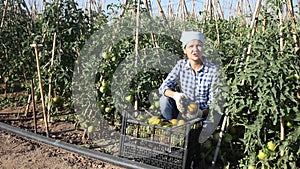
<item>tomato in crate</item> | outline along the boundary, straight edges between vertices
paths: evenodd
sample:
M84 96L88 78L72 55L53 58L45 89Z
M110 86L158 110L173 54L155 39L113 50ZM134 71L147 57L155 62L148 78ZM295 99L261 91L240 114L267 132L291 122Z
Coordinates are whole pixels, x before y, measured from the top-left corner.
M165 121L156 116L153 115L149 112L145 113L150 117L142 120L138 120L129 113L125 111L122 122L122 129L121 133L119 155L122 157L140 162L161 168L177 169L188 168L192 160L193 155L194 155L200 151L200 147L198 147L198 140L202 127L203 121L200 117L189 121Z

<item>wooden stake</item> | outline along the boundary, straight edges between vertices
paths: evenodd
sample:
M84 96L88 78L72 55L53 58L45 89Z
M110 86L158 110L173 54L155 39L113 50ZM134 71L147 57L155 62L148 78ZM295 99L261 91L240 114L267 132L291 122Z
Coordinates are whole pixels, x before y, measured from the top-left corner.
M169 28L169 24L167 19L165 15L161 5L159 1L160 0L156 0L157 4L157 5L162 16L164 20L167 27L168 28ZM175 39L174 35L171 33L172 40L173 39ZM175 19L176 21L176 18Z
M283 35L283 31L282 33L283 25L283 21L282 6L281 7L280 5L278 14L279 16L279 26L278 24L279 30L279 34L280 40L279 38L280 44L280 52L282 55L283 51L284 44ZM284 118L282 115L280 118L280 140L284 140L285 135L284 126ZM284 150L281 150L280 153L281 156L285 155L284 154Z
M183 19L184 19L189 16L188 10L186 4L185 0L182 0L183 6Z
M284 117L281 116L280 119L280 139L281 141L284 140L285 135L284 122ZM284 150L281 150L280 153L281 156L285 155L284 154Z
M298 0L298 11L300 11L300 0Z
M229 5L230 3L229 7L230 5L229 10L229 17L230 19L233 14L234 16L234 11L232 15L232 4L233 6L232 0L230 0L230 1Z
M168 25L168 22L163 10L161 5L159 1L160 0L156 0L159 11L161 14L166 24Z
M167 6L168 12L168 16L170 16L168 17L173 16L173 8L171 4L171 1L169 0L168 3L168 8Z
M144 0L144 5L145 3L146 8L148 11L151 17L152 15L153 17L152 12L150 9L149 4L147 0Z
M34 47L35 51L36 61L37 66L37 70L39 81L39 86L41 97L43 113L44 121L46 132L46 137L49 137L49 134L48 123L46 111L45 104L44 93L43 88L41 75L40 68L39 55L38 46L42 46L43 45L32 44L29 46Z
M224 19L224 12L219 1L220 0L216 0L216 5L217 3L218 7L220 10L221 19Z
M122 11L121 10L120 18L122 18L123 17L128 6L128 0L124 0L124 7Z
M279 38L280 46L280 53L281 53L283 52L284 42L282 28L283 30L283 20L282 5L281 7L280 5L278 14L279 16L279 26L278 24L279 30L279 34L280 40Z
M251 4L249 1L250 0L247 0L247 2L249 9L249 13L252 13L252 9ZM268 0L266 0L266 1L267 1Z
M7 98L8 92L7 93L8 88L8 84L9 78L5 76L3 77L4 85L4 97ZM6 55L7 55L7 54L6 53Z
M215 3L213 6L214 10L214 14L215 24L217 36L217 41L219 45L220 43L220 39L219 28L217 20L218 20L217 11Z
M294 43L295 52L296 54L299 49L299 41L296 31L295 16L295 15L293 7L293 1L289 0L286 0L287 9L288 13L289 19L291 19L292 23L291 27L292 27L291 31ZM298 2L300 2L299 0Z
M30 80L31 84L31 99L33 104L31 105L33 106L32 109L33 113L34 127L34 132L37 133L37 124L36 113L36 109L35 104L36 106L35 99L35 93L33 79Z
M28 96L27 104L25 109L25 113L24 116L27 117L29 110L30 105L32 96L31 95L30 93Z
M179 9L180 11L180 5L181 1L179 1L177 8L175 18L175 20L176 22L179 16L179 12L180 14Z
M135 67L137 67L139 53L138 52L139 34L140 20L139 16L140 18L140 0L137 1L137 6L136 21L136 28L135 43ZM138 110L138 98L136 93L135 96L135 102L134 109L137 110Z
M263 27L263 31L264 33L266 29L267 21L266 14L268 9L267 8L267 0L265 0L265 7L264 12L265 12L264 16Z
M223 136L225 132L225 130L227 119L229 119L228 115L230 114L227 112L226 112L223 120L220 133L219 132L219 137L216 150L215 151L214 156L212 162L212 167L214 168L216 163L218 154L220 149Z
M255 12L252 18L250 25L251 33L250 32L247 36L247 39L250 40L251 38L255 33L255 29L254 29L256 24L256 20L258 16L260 9L261 5L261 1L263 0L258 0L256 6ZM252 46L250 43L248 46L248 49L244 48L242 56L242 58L246 57L244 55L246 50L248 55L249 53L250 55ZM245 79L242 79L241 85L243 86L245 83ZM246 59L246 64L250 59L249 54ZM244 70L247 69L247 63L246 66L245 65Z
M52 96L52 79L53 81L52 73L49 77L48 95L48 99L47 112L47 119L49 123L50 120L50 114ZM52 50L52 54L50 62L50 68L52 68L54 60L55 53L56 41L56 31L53 36L53 43Z
M8 5L8 0L5 1L5 6L2 16L1 24L0 25L0 29L2 29L4 22L5 18Z
M150 8L150 6L147 0L144 0L144 1L146 8L148 11L151 17L152 15L153 17L152 10ZM151 39L155 45L157 48L158 46L158 45L156 41L155 35L152 33L151 34Z
M208 9L207 9L209 12L209 17L212 18L213 16L213 11L212 4L212 0L208 0L208 7L207 5Z

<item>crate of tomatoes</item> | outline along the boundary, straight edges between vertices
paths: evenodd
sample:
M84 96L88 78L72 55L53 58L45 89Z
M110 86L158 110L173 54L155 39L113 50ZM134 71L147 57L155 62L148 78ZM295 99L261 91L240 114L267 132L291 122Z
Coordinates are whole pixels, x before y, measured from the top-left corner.
M203 123L203 118L195 118L191 120L178 119L166 120L162 119L159 115L155 115L148 111L143 111L133 113L125 112L123 116L121 133L119 155L125 158L137 161L157 167L174 169L185 168L191 163L191 157L200 149L197 149L198 139L202 129Z

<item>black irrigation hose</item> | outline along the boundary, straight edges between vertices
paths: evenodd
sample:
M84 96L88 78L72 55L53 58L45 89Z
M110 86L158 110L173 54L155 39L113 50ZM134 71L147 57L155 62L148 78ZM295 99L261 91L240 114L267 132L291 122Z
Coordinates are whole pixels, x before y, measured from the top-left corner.
M158 168L152 166L141 163L140 163L123 158L118 157L100 152L99 151L95 151L81 147L77 145L70 144L62 141L53 139L40 135L20 129L16 127L11 126L4 123L0 122L0 129L8 131L14 133L23 137L25 137L44 143L52 146L61 148L78 154L96 159L117 165L122 167L136 169L143 169L141 168L150 169L156 169Z

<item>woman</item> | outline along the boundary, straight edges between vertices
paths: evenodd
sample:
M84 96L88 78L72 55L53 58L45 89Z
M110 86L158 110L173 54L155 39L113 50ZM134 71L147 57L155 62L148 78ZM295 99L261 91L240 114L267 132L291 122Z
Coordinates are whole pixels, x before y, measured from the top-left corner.
M209 107L213 101L216 94L218 90L212 90L212 86L218 82L217 72L218 70L216 66L208 61L203 55L204 45L205 42L203 34L199 32L188 31L190 32L183 32L180 40L181 40L184 53L187 55L187 59L179 60L162 84L159 89L159 93L163 95L160 100L160 106L163 117L168 120L178 117L179 113L188 113L185 112L187 104L184 104L184 100L191 100L189 101L197 103L198 112L198 116L206 117L208 114ZM181 91L175 91L175 87L179 81Z

